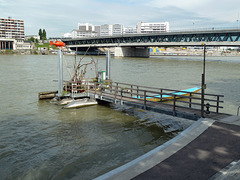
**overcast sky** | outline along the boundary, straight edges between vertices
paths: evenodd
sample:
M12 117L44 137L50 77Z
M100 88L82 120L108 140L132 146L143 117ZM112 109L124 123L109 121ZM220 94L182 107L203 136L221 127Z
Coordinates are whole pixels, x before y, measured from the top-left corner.
M240 19L240 0L100 0L70 0L66 1L58 0L0 0L0 17L3 18L11 17L14 19L20 19L24 20L25 26L25 35L31 35L38 34L38 30L41 28L46 30L48 37L59 37L64 33L71 33L73 29L76 29L78 23L90 23L94 25L111 24L121 24L125 26L130 26L135 27L138 22L163 22L168 21L170 24L170 30L185 29L191 29L219 27L238 27L238 19Z

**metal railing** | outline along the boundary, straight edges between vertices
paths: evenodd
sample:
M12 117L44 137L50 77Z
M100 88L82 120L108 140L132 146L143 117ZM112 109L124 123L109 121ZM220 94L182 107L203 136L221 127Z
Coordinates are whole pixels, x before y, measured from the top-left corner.
M201 93L190 92L170 89L156 88L136 85L124 83L107 81L101 83L93 82L85 82L85 90L92 93L97 94L102 98L103 96L107 96L111 98L115 101L120 100L120 102L125 101L129 101L143 105L145 109L149 105L155 105L161 103L163 103L172 107L173 112L175 112L177 108L184 108L196 110L201 110ZM220 99L225 96L222 95L210 94L205 93L204 98L204 107L206 108L205 113L209 113L213 112L218 114L220 109L224 107L220 105L224 102ZM183 92L183 95L172 94L178 92Z

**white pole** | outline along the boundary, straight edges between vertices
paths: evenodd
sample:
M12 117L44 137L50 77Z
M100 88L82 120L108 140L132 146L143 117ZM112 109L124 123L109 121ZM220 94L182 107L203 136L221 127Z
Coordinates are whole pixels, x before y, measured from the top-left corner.
M110 79L110 51L109 49L106 53L106 78L109 79Z
M58 97L62 97L63 95L63 54L61 50L61 48L59 48L58 53L59 60L58 63Z

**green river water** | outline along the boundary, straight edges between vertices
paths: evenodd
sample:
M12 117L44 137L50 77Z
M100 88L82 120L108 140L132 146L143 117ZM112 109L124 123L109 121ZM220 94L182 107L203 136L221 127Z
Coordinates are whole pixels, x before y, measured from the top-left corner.
M111 170L147 152L174 137L193 123L193 121L123 106L111 105L99 105L76 109L66 109L46 101L38 101L38 92L57 90L57 66L57 56L11 55L0 55L0 168L0 179L18 179L22 180L53 179L91 179ZM111 78L115 81L162 88L179 89L185 89L201 85L202 63L202 57L161 57L139 58L117 58L111 57ZM237 108L240 104L240 57L207 57L206 68L206 75L207 93L224 94L224 109L220 111L236 115ZM105 56L99 57L94 58L99 63L98 70L105 70ZM73 66L74 56L64 56L69 66ZM68 81L69 75L64 68L64 79ZM92 58L88 56L84 59L88 61ZM92 76L93 70L88 75Z

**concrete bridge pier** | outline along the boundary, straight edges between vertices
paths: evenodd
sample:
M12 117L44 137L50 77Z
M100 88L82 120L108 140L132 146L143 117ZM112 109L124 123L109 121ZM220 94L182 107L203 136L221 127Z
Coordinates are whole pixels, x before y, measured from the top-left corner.
M115 56L118 57L144 57L148 58L150 55L149 48L147 47L115 47Z

